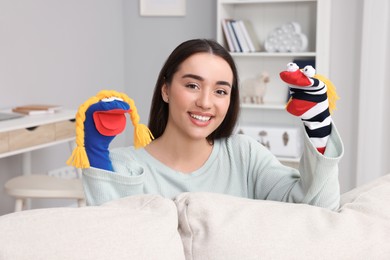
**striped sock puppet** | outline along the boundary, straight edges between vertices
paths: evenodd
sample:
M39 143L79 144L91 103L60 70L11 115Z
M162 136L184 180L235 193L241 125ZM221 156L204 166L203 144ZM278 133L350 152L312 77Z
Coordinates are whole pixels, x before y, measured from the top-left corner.
M328 79L316 73L315 69L311 66L307 66L301 69L294 63L288 63L286 71L282 71L280 74L280 78L288 85L291 97L286 106L286 110L293 115L300 117L303 122L306 131L311 141L318 151L323 154L325 151L327 142L332 129L332 119L330 115L335 108L335 103L338 98L333 85Z

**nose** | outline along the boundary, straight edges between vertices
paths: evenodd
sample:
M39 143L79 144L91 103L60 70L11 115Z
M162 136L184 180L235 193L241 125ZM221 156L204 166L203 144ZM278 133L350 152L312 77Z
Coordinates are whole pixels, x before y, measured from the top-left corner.
M211 93L207 92L208 91L204 91L200 93L199 93L198 97L196 101L196 105L201 108L205 110L209 109L211 108L212 100Z

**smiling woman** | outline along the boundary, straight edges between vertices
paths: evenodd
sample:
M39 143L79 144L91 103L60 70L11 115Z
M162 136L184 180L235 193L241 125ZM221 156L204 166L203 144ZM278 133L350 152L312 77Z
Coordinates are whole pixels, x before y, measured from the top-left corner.
M207 137L208 141L212 142L214 138L226 137L231 135L238 119L239 105L238 74L234 61L228 52L220 45L213 41L198 39L195 40L190 40L181 44L171 53L160 72L155 87L152 103L149 123L149 127L156 138L160 137L164 132L168 122L169 106L165 99L168 98L165 93L169 86L171 86L176 72L181 73L182 77L187 74L192 74L192 77L186 77L200 82L200 79L207 80L214 80L214 87L221 87L225 86L230 101L227 115L219 127ZM196 74L195 71L202 71L200 75ZM210 78L203 78L203 74ZM217 73L215 76L209 72ZM154 119L159 118L159 120Z
M319 153L306 132L304 136L304 152L299 170L284 166L264 146L248 136L232 134L237 121L239 110L239 93L237 69L230 54L214 40L194 39L182 43L171 53L161 70L156 83L152 101L149 123L149 128L155 138L151 143L142 148L126 147L110 150L106 157L112 164L112 171L91 165L83 170L83 180L87 203L91 205L99 205L105 202L122 197L139 194L158 194L172 199L182 192L214 192L254 199L264 199L308 204L337 210L339 203L338 163L343 153L343 146L333 121L331 130L324 154Z
M226 117L230 102L231 84L233 76L232 71L226 62L221 58L212 54L206 53L200 53L193 55L184 61L174 75L170 83L166 83L162 86L161 91L162 98L169 106L169 113L165 129L160 139L164 139L169 134L175 136L175 138L184 138L180 141L189 142L187 133L193 133L201 131L199 137L206 146L210 145L204 140L218 128ZM198 129L197 126L204 126ZM155 146L151 144L150 148ZM184 135L179 134L184 132Z

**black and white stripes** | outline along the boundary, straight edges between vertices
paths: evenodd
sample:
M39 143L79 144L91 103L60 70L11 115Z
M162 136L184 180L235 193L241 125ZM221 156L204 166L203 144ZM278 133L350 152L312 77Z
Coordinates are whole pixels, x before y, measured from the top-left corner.
M326 146L331 130L331 125L332 121L329 110L329 104L327 94L327 87L324 82L314 77L315 71L310 65L301 70L293 63L289 63L287 70L280 73L280 76L283 81L287 83L290 90L291 98L286 108L288 112L301 118L304 124L307 133L311 141L318 151L322 153L325 151Z

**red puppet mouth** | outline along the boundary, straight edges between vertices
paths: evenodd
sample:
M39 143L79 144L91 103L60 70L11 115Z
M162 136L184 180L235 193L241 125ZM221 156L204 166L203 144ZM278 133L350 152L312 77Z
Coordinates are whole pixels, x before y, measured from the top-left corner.
M121 133L125 129L126 125L126 118L125 114L129 112L131 110L116 109L112 109L114 110L104 111L97 111L93 113L93 117L95 124L96 128L100 134L104 135L105 136L115 136Z
M287 71L285 71L281 72L280 75L281 79L288 84L296 86L305 87L310 86L313 84L312 83L308 77L300 70L299 69L293 72Z

